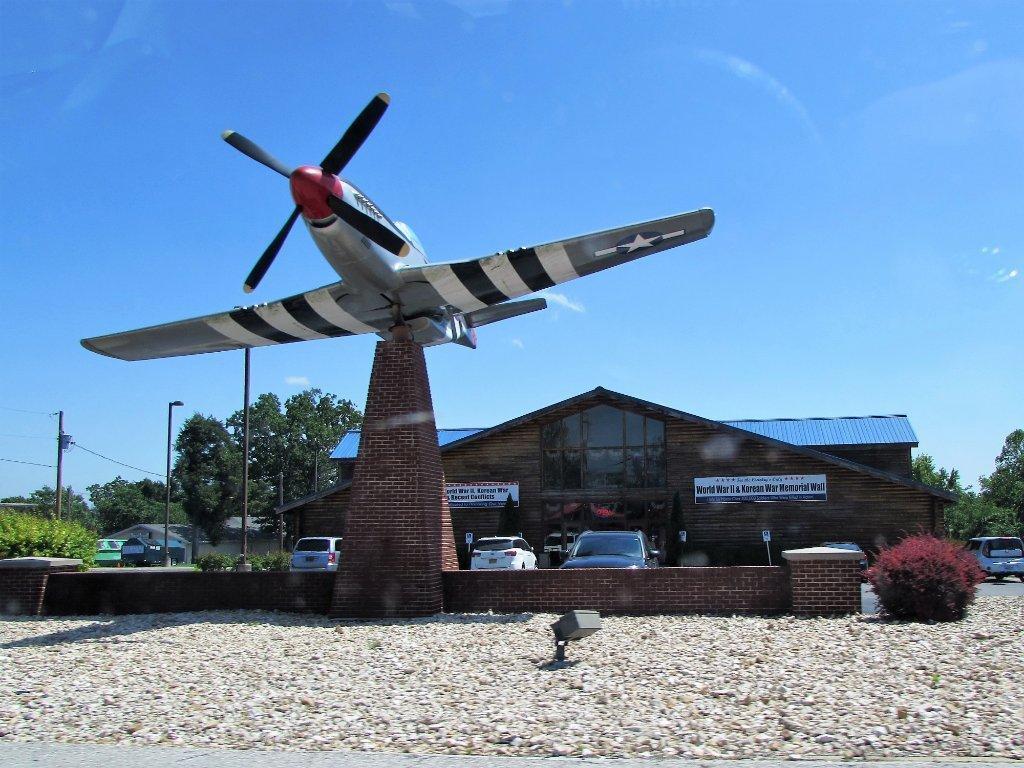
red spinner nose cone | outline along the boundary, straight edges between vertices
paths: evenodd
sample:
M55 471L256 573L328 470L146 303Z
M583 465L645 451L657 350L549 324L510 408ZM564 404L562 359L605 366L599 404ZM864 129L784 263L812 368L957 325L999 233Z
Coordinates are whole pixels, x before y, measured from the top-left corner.
M324 219L333 214L327 203L328 196L332 195L339 198L343 197L343 188L341 182L336 176L324 172L320 167L312 166L301 166L293 171L289 179L291 191L294 201L302 210L303 215L309 219Z

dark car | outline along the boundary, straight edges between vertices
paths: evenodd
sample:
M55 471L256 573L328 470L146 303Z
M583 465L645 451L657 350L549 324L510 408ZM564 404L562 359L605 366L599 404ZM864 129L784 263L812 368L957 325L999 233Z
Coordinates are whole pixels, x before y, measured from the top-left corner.
M640 531L603 531L601 532L585 532L578 537L566 560L559 568L653 568L658 567L659 552L652 547L645 534Z

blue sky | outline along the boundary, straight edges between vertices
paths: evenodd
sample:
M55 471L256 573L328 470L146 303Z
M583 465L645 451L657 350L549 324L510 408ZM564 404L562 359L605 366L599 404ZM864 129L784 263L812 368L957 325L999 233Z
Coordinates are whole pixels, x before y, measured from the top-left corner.
M4 341L0 351L0 457L53 464L51 411L65 409L67 430L84 447L147 470L162 471L167 401L222 418L241 405L241 352L129 364L82 350L78 339L247 304L240 282L292 208L286 182L223 144L221 130L240 130L291 164L316 163L374 92L389 91L392 108L345 172L392 216L411 223L434 261L467 258L710 205L718 220L712 237L556 288L548 311L482 329L478 351L450 346L427 350L438 424L485 427L600 385L716 419L908 413L925 450L972 481L989 470L1007 432L1024 425L1024 228L1024 6L1014 3L509 2L482 0L394 2L345 3L4 3L0 8L0 225ZM253 387L286 397L310 384L364 404L374 339L362 337L255 350ZM263 302L332 281L334 275L299 227L253 298ZM78 489L121 473L132 480L145 476L75 449L67 456L65 480ZM26 492L54 479L49 468L0 461L0 495Z

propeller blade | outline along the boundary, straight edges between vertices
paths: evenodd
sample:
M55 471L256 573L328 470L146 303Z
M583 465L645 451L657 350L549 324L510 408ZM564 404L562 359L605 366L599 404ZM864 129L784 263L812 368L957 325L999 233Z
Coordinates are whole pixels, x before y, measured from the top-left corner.
M366 237L398 257L403 258L410 252L410 244L375 219L359 211L331 194L327 200L328 206L344 221Z
M335 146L322 161L321 166L327 173L336 175L344 168L361 146L380 120L389 105L390 97L385 93L378 93L368 104L352 123Z
M229 144L247 156L256 161L286 177L291 177L292 169L282 163L253 142L236 132L228 130L222 133L222 138Z
M246 279L242 289L247 293L251 293L258 285L273 262L300 213L300 207L296 206L292 213L278 234L264 252Z

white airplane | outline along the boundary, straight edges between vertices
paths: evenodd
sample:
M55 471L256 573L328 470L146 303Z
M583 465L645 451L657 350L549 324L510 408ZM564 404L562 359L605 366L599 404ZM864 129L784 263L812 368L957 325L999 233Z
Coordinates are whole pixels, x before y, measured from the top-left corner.
M243 284L246 292L254 290L275 258L291 228L300 215L319 250L342 280L281 300L175 322L81 340L84 347L98 353L125 360L151 359L368 333L390 340L394 326L406 324L414 341L426 346L452 342L475 349L477 327L545 308L544 298L513 302L508 301L644 256L707 237L714 225L714 212L706 209L465 261L429 263L422 245L408 225L390 219L356 186L338 175L383 116L390 98L382 93L374 97L319 166L288 167L239 134L228 130L222 137L236 149L289 179L295 209Z

